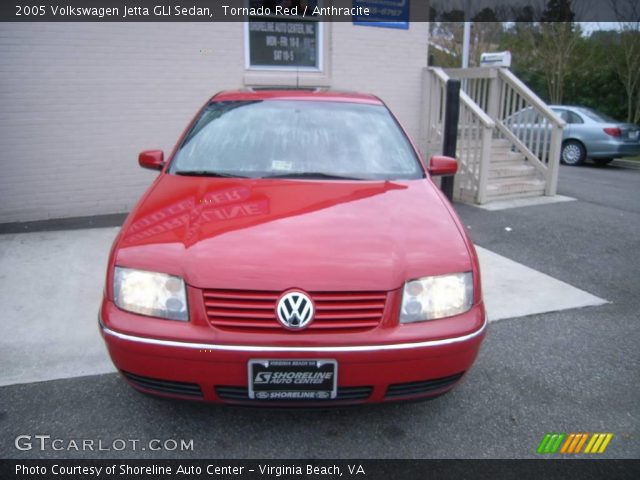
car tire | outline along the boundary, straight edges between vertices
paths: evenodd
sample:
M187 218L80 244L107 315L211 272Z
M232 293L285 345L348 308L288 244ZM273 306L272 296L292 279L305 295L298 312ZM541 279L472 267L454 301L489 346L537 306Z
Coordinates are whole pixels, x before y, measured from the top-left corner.
M561 162L566 165L573 166L578 166L583 164L586 158L586 150L584 146L581 142L574 140L568 140L563 143L561 153Z
M598 159L593 159L593 162L598 166L604 166L608 164L614 160L611 158L600 158Z

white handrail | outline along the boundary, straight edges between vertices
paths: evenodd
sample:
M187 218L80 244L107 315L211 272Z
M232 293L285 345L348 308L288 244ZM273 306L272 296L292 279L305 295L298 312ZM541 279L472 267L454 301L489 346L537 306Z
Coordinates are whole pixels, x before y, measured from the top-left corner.
M443 71L447 74L454 78L465 79L493 78L494 78L498 75L495 68L477 67L472 67L468 68L448 68Z
M458 139L456 156L459 162L459 171L455 178L454 189L454 196L478 203L483 203L486 196L491 149L492 135L496 125L495 121L480 108L466 92L460 91L460 117L458 127ZM428 100L428 110L425 116L428 120L427 133L427 143L432 153L442 148L442 139L446 104L445 100L446 84L451 78L443 69L436 67L427 68L425 79L427 91L425 96Z
M450 77L446 74L442 68L438 67L430 67L428 70L432 72L436 77L444 83L450 79Z
M472 111L474 115L478 117L483 126L487 128L494 128L496 124L474 101L462 90L460 93L460 100Z
M538 179L544 178L544 195L554 195L556 191L558 166L562 141L562 132L565 122L519 79L506 68L485 67L466 69L444 69L436 67L430 67L425 70L425 90L427 102L425 116L428 149L432 152L441 151L444 124L446 83L450 78L461 79L463 88L460 94L460 119L458 127L458 140L457 155L460 165L453 193L464 201L483 203L488 199L489 185L494 177L490 177L491 164L495 153L493 145L496 138L507 142L507 153L513 152L520 155L523 161L534 167Z
M508 69L501 68L499 71L499 76L508 83L525 99L543 114L554 126L563 128L567 123L563 120L552 110L516 76Z
M491 128L495 127L495 123L464 91L460 91L460 100L466 104L472 111L474 115L478 116L483 125ZM439 80L443 83L445 83L451 78L442 68L438 67L430 67L430 71L434 73Z

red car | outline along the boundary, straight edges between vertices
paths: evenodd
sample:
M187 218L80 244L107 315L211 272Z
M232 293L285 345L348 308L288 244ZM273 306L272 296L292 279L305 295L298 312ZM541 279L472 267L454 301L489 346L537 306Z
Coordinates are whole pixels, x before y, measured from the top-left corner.
M132 386L147 393L230 404L311 406L382 402L437 396L451 389L471 367L485 334L486 322L476 252L450 204L430 176L456 173L455 159L434 156L427 167L401 125L376 96L318 90L248 90L218 93L198 113L165 163L162 151L143 151L139 164L161 172L128 217L112 247L99 323L113 363Z

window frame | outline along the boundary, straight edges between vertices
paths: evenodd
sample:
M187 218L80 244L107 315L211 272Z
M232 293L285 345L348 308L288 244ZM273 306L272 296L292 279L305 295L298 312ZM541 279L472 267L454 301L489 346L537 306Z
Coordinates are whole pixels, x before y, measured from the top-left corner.
M324 45L325 23L319 20L300 20L304 22L314 22L316 25L317 38L316 39L316 55L317 67L291 66L284 65L280 66L260 65L251 65L251 56L250 33L249 26L250 22L248 19L244 24L244 45L245 67L245 72L277 72L294 73L298 72L303 73L322 73L324 70ZM268 21L267 17L264 21Z

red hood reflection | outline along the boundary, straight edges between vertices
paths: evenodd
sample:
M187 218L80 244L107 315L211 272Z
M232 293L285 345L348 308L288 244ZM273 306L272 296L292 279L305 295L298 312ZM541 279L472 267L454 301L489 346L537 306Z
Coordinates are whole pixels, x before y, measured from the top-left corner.
M182 275L188 283L197 287L237 289L280 290L296 287L312 291L327 290L388 290L399 288L406 279L471 269L470 259L462 237L428 179L402 182L372 181L367 182L249 179L226 179L161 175L152 189L128 218L119 241L116 264Z

